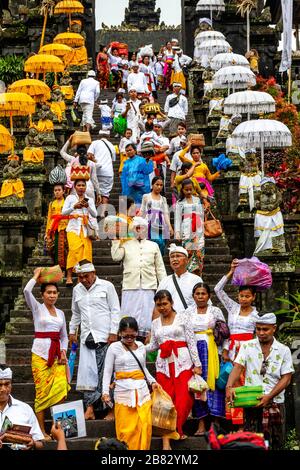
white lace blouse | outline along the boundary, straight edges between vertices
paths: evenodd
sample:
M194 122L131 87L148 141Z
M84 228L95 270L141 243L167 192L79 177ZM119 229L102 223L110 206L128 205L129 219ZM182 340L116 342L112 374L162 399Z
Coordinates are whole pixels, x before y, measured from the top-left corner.
M201 367L201 363L198 356L193 327L189 317L185 312L176 314L172 325L162 325L161 318L159 317L152 322L151 335L151 342L146 347L147 352L159 350L156 362L156 371L162 373L170 378L169 365L170 362L174 362L175 370L175 377L179 376L182 371L191 369L193 366L197 367ZM178 348L178 358L173 352L169 358L161 358L159 349L162 344L169 340L179 342L187 342L187 347Z
M137 362L130 352L126 350L121 341L113 343L108 348L105 360L103 382L103 394L108 394L111 380L112 374L118 372L125 372L140 371L140 368ZM122 404L131 407L141 406L146 402L151 399L147 384L145 379L138 380L132 379L122 379L120 380L115 380L114 398L116 403ZM146 368L146 350L144 345L141 342L137 341L138 349L133 351L143 367L149 383L155 383L155 380Z
M208 335L200 333L202 334L196 333L210 329L214 329L217 320L221 320L225 322L224 316L220 308L210 305L209 305L205 314L198 314L196 304L188 308L186 312L189 316L192 323L196 341L202 340L206 340L208 343ZM222 351L225 343L225 340L222 346L218 348L220 353Z
M224 288L228 280L227 276L225 275L214 288L216 294L219 299L222 303L226 309L228 313L228 325L231 335L236 334L251 333L252 335L255 331L255 318L258 313L254 306L251 313L247 316L240 316L240 304L231 299L225 292ZM230 358L231 356L235 357L235 352L234 350L230 352ZM224 345L225 350L229 348L229 341L226 348Z

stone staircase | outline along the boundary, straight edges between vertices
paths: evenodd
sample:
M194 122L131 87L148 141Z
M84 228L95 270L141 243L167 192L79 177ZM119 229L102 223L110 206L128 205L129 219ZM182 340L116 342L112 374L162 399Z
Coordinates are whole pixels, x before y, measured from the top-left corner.
M33 326L32 315L26 306L21 290L16 300L14 309L10 313L10 321L6 326L5 340L6 348L6 363L12 367L14 375L13 396L26 402L33 406L34 398L34 386L31 371L31 347L33 339ZM229 248L225 236L206 241L206 252L203 279L213 288L223 274L227 272L231 259ZM93 243L93 260L96 267L98 276L113 283L119 295L121 292L122 268L121 264L112 261L110 253L111 242L107 240L101 240ZM87 438L67 442L70 450L90 450L94 448L95 440L101 436L115 436L114 423L98 419L92 422L87 422ZM189 435L188 440L174 442L174 449L178 450L205 449L206 445L204 438L193 437L197 424L197 420L191 419L186 422L185 432ZM65 312L67 324L71 319L71 301L72 289L62 286L57 306ZM35 255L29 259L23 280L23 287L32 274L34 267L49 263L49 259L37 250ZM119 162L114 162L115 181L111 196L110 203L117 207L120 193L120 183L118 175ZM72 388L67 400L70 401L83 398L81 394L75 390L75 384L77 369L76 364ZM97 138L100 125L100 115L99 110L95 110L95 120L98 124L93 133L93 139ZM161 449L161 439L153 436L151 449ZM107 98L110 104L115 94L109 90L102 92L101 99ZM168 175L167 188L167 199L171 201L170 185ZM159 101L162 106L167 94L160 92ZM55 442L45 444L45 449L55 449ZM151 373L155 374L154 363L148 365ZM170 273L168 258L165 255L165 262L168 273ZM48 413L47 429L49 429L51 424L50 414ZM192 111L189 117L189 126L193 126ZM34 295L39 298L39 288L34 288ZM227 291L233 293L235 289L230 285ZM111 138L112 144L118 144L118 140ZM215 305L219 305L214 295L212 299ZM40 234L40 243L43 238Z

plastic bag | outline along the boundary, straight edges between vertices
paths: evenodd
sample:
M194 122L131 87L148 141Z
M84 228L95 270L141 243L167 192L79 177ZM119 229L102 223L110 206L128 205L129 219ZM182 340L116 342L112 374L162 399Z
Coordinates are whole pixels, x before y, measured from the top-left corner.
M173 402L170 396L161 388L155 389L152 395L152 419L153 435L159 436L166 435L173 439L177 439L180 437L176 431L177 419L177 412Z
M258 290L269 289L272 285L272 276L270 267L266 264L261 262L258 258L254 257L248 259L246 258L239 260L238 265L234 272L232 282L233 285L242 286L246 285L251 286L256 286Z
M152 46L152 44L148 45L145 45L145 46L141 48L139 52L141 57L150 56L151 58L154 54Z
M199 375L194 375L188 382L188 388L190 392L195 393L201 393L209 389L209 387L205 380Z
M216 385L219 390L225 390L228 378L233 368L233 366L231 362L221 362L220 366L220 370L218 379L216 381Z

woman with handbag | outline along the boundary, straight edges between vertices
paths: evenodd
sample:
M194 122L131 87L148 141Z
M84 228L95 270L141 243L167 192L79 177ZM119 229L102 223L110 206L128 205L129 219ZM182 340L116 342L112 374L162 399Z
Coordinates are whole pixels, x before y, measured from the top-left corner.
M25 300L33 315L35 335L32 348L32 372L35 385L35 394L36 392L34 407L40 427L45 437L45 440L50 441L51 437L46 434L44 420L45 410L63 401L71 388L68 383L66 367L67 361L66 353L68 348L68 338L66 328L65 314L55 306L59 294L57 285L54 283L41 284L41 291L43 302L42 304L37 301L32 293L32 291L41 274L42 268L36 268L33 277L27 284L24 289Z
M202 376L209 386L207 393L207 401L195 400L193 413L196 418L200 418L197 431L194 436L202 436L206 433L204 417L208 416L212 416L214 421L218 421L219 418L225 417L225 392L216 388L216 379L218 378L220 366L219 361L218 348L214 336L214 332L217 322L221 322L225 323L224 315L220 309L208 303L210 298L211 292L209 286L203 283L197 283L193 289L193 297L196 304L186 310L193 326L198 353L202 366Z
M180 198L175 207L174 227L175 235L175 239L182 240L182 246L188 250L189 258L189 262L187 268L189 272L201 276L203 267L204 253L204 246L205 242L204 237L204 213L202 204L200 198L193 195L194 187L192 180L187 179L181 182Z
M138 335L138 325L136 320L132 317L124 317L119 324L119 331L120 341L114 343L109 346L106 355L104 368L102 401L109 406L112 404L109 392L111 379L112 375L115 374L114 398L115 406L115 422L117 439L126 443L129 450L150 450L152 432L151 397L148 386L153 390L159 386L146 368L146 350L144 345L136 339Z
M182 440L186 438L182 428L193 406L194 398L188 389L188 382L193 374L202 375L201 363L198 356L192 325L188 316L185 312L177 314L173 308L173 298L168 290L162 290L157 292L154 298L156 308L160 316L152 322L151 335L151 339L150 344L146 346L147 353L158 350L156 365L156 380L172 399L177 411L177 430ZM166 434L163 438L163 450L171 450L170 443L170 437Z
M71 194L66 199L62 211L62 215L69 216L69 221L66 229L69 249L67 261L67 273L66 286L70 288L73 284L72 277L72 273L74 266L84 259L92 263L92 242L89 236L89 231L95 230L91 224L90 217L97 218L97 211L93 199L86 196L86 182L89 176L87 167L73 167L73 172L71 177L74 181L75 194Z
M228 325L230 332L230 336L229 341L224 344L224 349L222 355L223 362L234 361L239 351L241 345L244 341L248 341L254 338L255 326L256 326L255 319L258 314L256 307L252 305L256 297L255 287L251 286L239 286L238 303L228 296L224 290L225 285L232 276L238 264L238 260L234 259L232 262L230 271L221 279L214 289L217 296L228 312ZM244 419L244 415L243 408L230 408L226 402L226 419L230 420L234 425L238 425L240 429L243 429ZM241 375L239 382L236 386L244 385L244 377Z

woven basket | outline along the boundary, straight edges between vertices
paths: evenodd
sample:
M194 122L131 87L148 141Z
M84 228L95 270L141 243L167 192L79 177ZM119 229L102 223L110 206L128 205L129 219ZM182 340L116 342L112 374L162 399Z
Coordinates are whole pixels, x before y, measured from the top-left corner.
M89 132L75 131L75 132L71 137L70 143L71 147L73 147L77 145L90 145L92 142L91 136Z
M193 146L197 146L204 147L205 145L205 139L203 134L190 134L188 139L190 144Z

